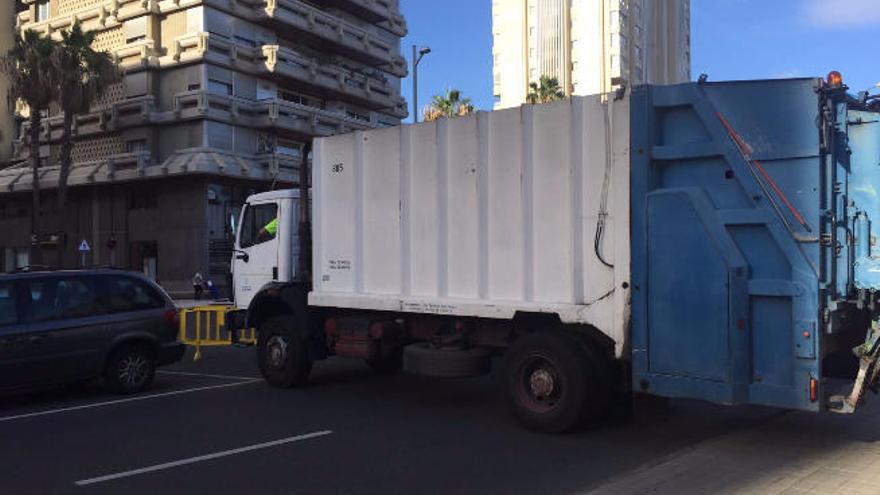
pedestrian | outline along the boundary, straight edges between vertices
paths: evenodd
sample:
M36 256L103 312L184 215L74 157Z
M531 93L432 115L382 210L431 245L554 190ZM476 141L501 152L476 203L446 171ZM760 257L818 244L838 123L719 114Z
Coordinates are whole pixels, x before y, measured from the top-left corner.
M192 283L194 291L194 300L200 300L201 296L203 292L203 285L204 281L203 277L199 271L196 272L192 279Z

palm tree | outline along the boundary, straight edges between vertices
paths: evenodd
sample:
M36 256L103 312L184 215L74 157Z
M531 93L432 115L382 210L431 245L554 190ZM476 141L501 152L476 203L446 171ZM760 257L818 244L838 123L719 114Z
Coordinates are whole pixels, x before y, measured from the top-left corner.
M563 99L567 96L561 87L557 78L546 75L541 75L539 82L531 82L529 85L530 90L527 96L527 100L529 104L547 103Z
M52 55L58 43L34 30L26 30L21 36L17 36L14 45L0 61L0 69L6 76L9 83L9 100L21 100L28 108L30 125L29 134L31 166L32 170L32 200L31 223L32 234L36 234L40 205L39 169L41 164L40 155L40 135L42 124L42 111L48 108L54 99L57 85L57 73L52 63Z
M423 120L428 122L437 120L446 117L466 116L471 114L476 110L470 98L462 98L461 91L456 89L446 90L445 95L435 95L431 103L423 112Z
M56 47L53 56L53 65L60 75L56 98L63 112L63 131L59 156L58 207L61 212L66 203L67 193L67 183L72 165L73 137L72 133L73 123L76 115L89 112L92 104L104 94L108 87L121 79L121 74L115 62L108 53L94 51L91 46L95 38L95 31L84 32L77 20L69 31L61 32L62 40Z

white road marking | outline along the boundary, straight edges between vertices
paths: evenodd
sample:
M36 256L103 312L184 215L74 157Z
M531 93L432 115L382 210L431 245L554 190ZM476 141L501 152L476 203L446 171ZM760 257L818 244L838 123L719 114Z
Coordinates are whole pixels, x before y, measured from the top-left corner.
M246 376L223 375L211 374L196 373L190 372L170 371L166 370L157 370L156 374L157 373L162 374L175 375L212 378L222 379L243 380L252 380L259 379L258 377Z
M3 417L0 417L0 423L15 420L56 414L73 411L102 407L115 405L125 403L185 394L208 390L225 388L249 384L261 381L261 379L253 379L248 381L241 381L234 383L200 387L174 391L127 398L69 407L37 412Z
M85 486L114 480L177 467L257 450L329 435L333 432L329 430L325 430L253 445L174 461L118 473L77 481L74 484L78 486Z

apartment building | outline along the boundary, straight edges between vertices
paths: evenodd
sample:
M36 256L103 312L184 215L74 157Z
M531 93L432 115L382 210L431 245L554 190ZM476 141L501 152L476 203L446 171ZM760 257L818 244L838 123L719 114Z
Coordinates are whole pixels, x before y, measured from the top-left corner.
M303 144L315 137L398 124L407 114L407 104L400 95L400 80L408 72L398 46L407 29L396 0L22 0L15 24L18 29L32 29L57 36L77 19L88 30L98 31L95 48L113 53L125 71L124 80L110 90L89 114L78 117L69 207L57 212L53 198L58 176L55 159L61 132L61 115L52 110L42 132L44 143L39 151L46 164L39 183L44 190L44 210L37 233L46 264L79 265L83 240L89 245L86 263L140 269L174 291L183 290L196 270L220 285L226 280L232 248L230 222L250 193L296 185ZM28 262L30 172L24 166L0 171L0 249L4 250L1 269L9 270ZM16 156L25 158L30 152L25 139L17 141ZM19 136L26 136L28 122L22 121Z
M13 141L17 135L16 124L14 113L14 103L4 96L8 94L9 85L5 78L0 77L0 168L7 166L12 158ZM20 4L20 0L0 2L0 53L5 53L13 46L15 29L15 15Z
M611 91L622 84L633 85L646 83L671 84L690 80L690 0L493 0L493 40L495 109L522 105L526 100L529 84L538 81L542 75L556 77L566 94L587 95Z

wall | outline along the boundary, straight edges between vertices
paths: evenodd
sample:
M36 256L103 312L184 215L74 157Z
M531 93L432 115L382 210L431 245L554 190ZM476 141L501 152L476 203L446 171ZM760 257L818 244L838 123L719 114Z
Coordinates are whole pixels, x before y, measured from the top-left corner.
M17 134L15 127L14 110L14 102L10 102L5 96L8 92L9 86L5 77L0 77L0 163L9 160L12 154L12 142ZM15 2L8 0L0 2L0 54L4 55L14 45L14 36Z

